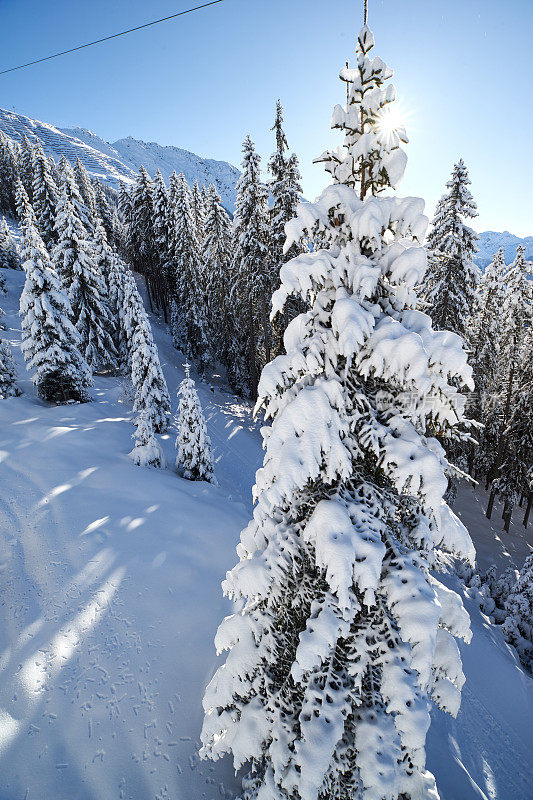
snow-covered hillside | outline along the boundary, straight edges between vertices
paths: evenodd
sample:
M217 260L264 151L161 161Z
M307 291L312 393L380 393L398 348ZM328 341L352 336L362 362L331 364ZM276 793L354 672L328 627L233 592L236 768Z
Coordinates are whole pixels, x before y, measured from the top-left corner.
M529 236L520 238L507 231L502 232L486 231L479 234L479 240L478 244L479 250L476 255L475 260L479 267L484 268L491 262L494 255L502 247L504 254L506 263L510 264L516 256L516 249L519 244L523 245L525 249L525 256L527 260L533 261L533 236Z
M118 140L112 144L105 142L90 131L81 128L63 129L64 133L77 137L95 149L119 159L125 165L136 173L142 164L151 176L155 175L156 169L160 170L166 182L173 171L182 172L191 186L196 179L200 185L215 184L225 207L232 213L236 196L235 187L240 174L238 169L226 162L203 158L189 151L173 146L164 146L154 142L143 142L130 137Z
M24 396L0 401L0 793L2 800L214 800L236 797L237 789L230 762L204 763L197 758L203 688L215 670L214 631L230 605L221 598L220 582L234 562L239 532L250 516L253 475L261 460L260 437L246 407L220 385L197 384L214 449L219 487L181 480L173 470L139 469L128 458L133 430L130 407L119 403L120 379L96 377L92 404L50 407L38 399L26 375L19 348L20 326L17 312L23 272L7 272L8 292L0 301L6 312L6 337L13 345ZM428 740L428 761L439 786L442 800L528 800L531 796L533 721L532 705L533 681L524 674L514 653L467 592L462 590L473 628L472 644L461 647L467 680L457 721L436 711ZM482 554L482 568L492 562L521 564L528 550L523 528L513 524L508 539L483 517L478 495L465 488L459 498L460 512ZM183 375L180 357L159 319L151 317L154 334L175 408L176 388ZM173 434L159 437L171 465L175 455ZM461 592L458 580L450 575L446 580Z
M98 150L72 135L60 130L53 125L35 120L8 110L0 109L0 130L16 141L20 141L24 133L30 141L35 142L40 141L46 154L52 155L57 162L60 155L64 155L73 165L78 156L91 176L101 180L116 189L120 181L127 184L132 183L134 178L134 170L123 164L115 154Z
M191 152L175 147L143 142L129 137L110 144L84 128L60 129L51 124L38 121L5 109L0 109L0 130L18 142L24 133L32 141L41 141L45 153L57 159L62 154L73 164L78 156L90 174L116 189L119 183L131 184L139 168L142 164L152 177L159 168L167 181L173 170L183 171L188 182L192 185L195 179L202 185L214 183L226 208L232 212L235 202L235 187L240 173L236 168L226 162L203 158Z

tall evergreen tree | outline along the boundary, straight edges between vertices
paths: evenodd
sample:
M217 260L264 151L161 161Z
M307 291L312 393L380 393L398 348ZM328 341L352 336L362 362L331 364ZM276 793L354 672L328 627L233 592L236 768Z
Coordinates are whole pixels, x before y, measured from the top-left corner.
M155 276L157 264L157 260L153 227L153 196L154 186L145 168L141 166L135 183L131 192L131 208L128 239L130 258L135 269L145 277L150 307L151 311L157 302L155 288Z
M207 312L208 337L213 349L213 354L228 368L231 357L230 349L234 322L229 305L232 230L230 218L222 205L216 189L213 184L207 196L206 207L205 233L203 257L206 278L209 288L207 296L208 303Z
M357 66L340 74L348 84L348 105L335 108L333 122L345 133L344 146L322 156L335 181L314 204L303 203L290 227L289 246L318 226L329 247L296 257L281 269L281 285L272 302L275 313L293 293L309 304L309 309L292 322L286 335L287 353L276 358L261 374L258 405L273 422L264 430L265 458L256 480L254 518L241 535L240 562L226 577L224 591L240 601L236 613L224 620L216 636L216 648L232 652L206 689L202 755L217 758L231 751L236 769L247 766L242 800L329 800L438 797L433 777L425 768L425 736L430 723L428 699L456 715L464 678L455 636L469 638L469 620L459 597L432 574L443 549L473 560L473 548L466 530L444 502L446 459L434 433L463 419L464 399L451 382L470 382L471 373L458 336L433 330L428 316L416 310L415 288L426 267L426 251L420 244L427 226L422 200L377 195L400 180L405 163L400 133L385 134L379 119L395 96L393 87L383 85L392 73L379 58L372 58L373 35L365 25L358 37Z
M88 210L90 219L94 226L97 213L96 193L88 173L84 165L78 157L76 160L74 168L74 176L82 198ZM88 226L88 232L92 234L92 226Z
M96 212L96 221L100 220L106 233L107 241L112 246L114 233L113 226L113 212L110 206L101 183L97 180L93 180L93 187L95 192Z
M49 162L40 145L34 149L33 172L33 205L42 239L49 250L57 242L57 234L55 228L55 223L58 201L56 184L52 176Z
M71 203L78 218L81 222L86 232L87 238L91 239L94 234L95 220L94 216L84 200L82 196L73 172L71 165L62 154L58 163L58 167L61 179L60 188L59 192L60 196L65 193L68 199Z
M200 188L197 179L195 179L191 193L191 209L195 226L196 226L196 235L201 248L203 243L206 211L204 194Z
M191 192L182 172L172 186L172 197L175 204L173 210L173 223L172 258L170 280L172 294L175 300L178 319L174 319L173 336L179 347L188 357L197 361L201 370L209 359L209 346L207 341L205 311L201 287L201 259L200 246L196 233L196 227L191 207Z
M509 453L510 440L508 427L517 399L517 392L520 387L520 362L524 345L531 342L528 333L533 322L533 301L532 282L529 278L529 266L525 259L523 246L518 246L516 259L510 267L506 277L507 290L502 305L500 316L501 334L499 360L501 373L503 378L499 401L496 442L491 442L495 455L490 475L494 480L487 510L487 518L491 517L494 499L498 493L502 493L507 505L505 516L509 513L513 498L509 483L501 473L501 468L508 455L512 462L512 457ZM526 351L525 359L531 358L531 351ZM486 447L491 444L485 438L482 444Z
M141 167L134 185L131 191L130 236L133 256L136 269L143 274L149 273L152 269L153 253L152 211L153 207L153 184L145 168Z
M118 209L121 221L124 225L129 226L131 219L131 194L122 182L119 187L118 202Z
M32 250L27 250L27 246L31 243L33 239L29 235L29 227L37 228L37 220L32 206L29 200L28 195L20 178L18 177L16 187L16 194L17 216L20 224L21 234L21 239L20 256L22 264L31 257Z
M107 287L92 244L87 241L87 233L69 198L68 186L65 182L58 206L56 225L58 240L52 254L52 261L68 294L71 306L72 319L80 336L83 355L92 370L109 369L116 370L116 352L112 335L113 325L107 300ZM100 226L99 236L100 240L105 234Z
M465 224L465 219L477 217L477 207L468 188L470 182L465 164L462 159L454 166L451 178L446 185L449 190L439 201L428 239L428 247L430 251L429 264L423 287L423 298L429 305L428 311L437 329L450 330L463 337L467 336L467 321L474 308L475 293L479 272L473 261L473 257L477 250L478 235Z
M490 404L490 396L497 386L498 372L495 367L498 362L501 333L499 319L506 292L505 278L507 270L502 249L500 249L486 269L479 283L473 313L469 322L472 351L470 362L473 367L475 390L471 398L471 415L483 422Z
M126 304L126 285L130 278L134 285L134 278L116 253L111 253L112 260L108 275L108 297L109 305L114 322L115 346L117 353L117 361L122 373L126 373L131 367L131 350L133 333L129 330L128 321L128 310ZM129 292L130 296L128 299L131 305L133 290L133 286ZM134 298L136 304L142 302L139 296ZM137 296L138 292L135 286Z
M162 175L158 168L154 181L153 198L152 196L153 208L153 219L152 224L155 243L159 258L159 263L166 263L170 246L170 237L167 190Z
M21 270L22 269L18 248L4 217L2 217L0 223L0 268Z
M26 256L24 263L26 278L20 301L20 314L22 318L22 349L28 370L33 372L32 379L42 399L54 402L65 402L70 400L87 401L87 389L91 384L91 375L87 364L80 352L81 341L78 332L71 322L72 312L69 300L50 261L46 248L30 216L23 224L25 240L23 250Z
M165 322L168 316L167 308L168 296L168 270L171 251L172 232L169 226L168 199L167 190L161 174L158 169L154 180L153 201L153 212L152 226L156 259L156 263L154 280L156 293L158 298L158 304L163 310Z
M2 132L0 130L0 211L9 215L16 215L16 182L19 172L19 155L18 146Z
M132 286L126 285L125 300L127 307L128 325L131 337L131 355L132 381L135 392L134 411L139 412L145 410L151 412L154 430L159 433L163 432L167 429L170 417L170 399L165 379L162 371L156 346L154 342L149 321L140 298L133 295L133 303L129 301L128 293Z
M246 374L241 377L243 385L234 387L255 398L261 363L260 352L260 339L263 346L264 360L270 361L270 327L269 320L270 304L269 289L271 285L269 274L267 190L261 181L260 166L260 157L255 150L252 140L247 136L243 144L242 174L237 184L237 196L234 220L234 235L232 268L234 285L232 301L236 306L236 314L242 326L232 347L236 359L246 355Z
M19 164L19 175L29 200L31 204L33 197L33 167L34 147L25 134L23 134L20 145Z
M272 129L275 133L276 149L270 159L268 167L272 177L269 186L272 197L272 205L270 209L270 255L271 265L270 274L271 280L270 295L279 287L279 272L282 265L298 254L299 249L295 244L288 253L283 251L286 238L285 224L294 218L301 193L300 176L296 154L287 155L288 145L283 126L283 113L281 103L278 99L274 125ZM300 310L289 303L284 315L277 319L273 327L274 336L273 355L279 354L283 349L282 337L287 324Z
M505 443L501 468L501 475L498 481L498 492L507 504L508 510L505 522L505 530L509 530L513 505L523 496L529 498L532 489L531 480L533 472L533 332L530 326L524 335L517 363L517 376L514 395L510 407L508 424L503 433Z

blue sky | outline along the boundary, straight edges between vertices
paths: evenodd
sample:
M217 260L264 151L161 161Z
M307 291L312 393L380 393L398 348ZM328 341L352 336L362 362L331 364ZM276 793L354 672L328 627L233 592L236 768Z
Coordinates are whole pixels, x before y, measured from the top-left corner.
M55 60L0 77L0 105L60 126L83 126L109 141L127 136L179 146L206 156L239 164L242 139L249 132L265 160L274 146L270 129L277 97L283 101L289 144L300 157L304 194L311 199L328 183L328 175L311 160L340 139L328 129L333 106L345 97L337 71L354 53L355 38L361 23L361 0L225 0L216 6ZM519 235L533 235L533 125L531 33L533 26L533 0L369 0L369 21L376 38L376 52L395 70L394 82L407 119L409 164L399 193L423 196L430 217L455 161L462 156L468 167L480 214L474 225L479 230L508 230ZM0 0L1 68L6 68L170 14L196 4L185 0L53 0Z

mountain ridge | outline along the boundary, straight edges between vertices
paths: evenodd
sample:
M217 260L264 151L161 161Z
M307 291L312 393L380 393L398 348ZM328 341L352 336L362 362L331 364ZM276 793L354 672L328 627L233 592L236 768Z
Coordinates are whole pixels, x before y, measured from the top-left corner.
M73 165L78 156L91 176L117 190L120 183L132 185L140 166L144 166L153 178L158 168L167 182L172 171L183 172L190 185L197 179L200 185L215 184L225 207L232 213L236 197L235 186L240 175L239 170L228 162L205 158L186 150L172 146L164 146L154 142L143 142L130 136L110 143L85 128L61 128L0 107L0 130L19 143L24 135L32 142L40 142L46 155L53 156L56 161L63 154Z

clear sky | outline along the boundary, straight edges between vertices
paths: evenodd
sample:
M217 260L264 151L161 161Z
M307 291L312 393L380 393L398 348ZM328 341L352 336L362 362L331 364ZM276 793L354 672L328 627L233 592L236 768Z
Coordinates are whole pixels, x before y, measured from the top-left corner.
M352 56L362 16L362 0L225 0L214 7L27 69L0 77L0 106L61 126L85 126L110 142L126 136L182 147L202 155L240 164L242 139L249 132L265 160L273 149L271 128L276 98L282 98L289 144L299 155L305 196L311 199L328 183L328 175L311 160L340 139L329 128L333 105L344 100L344 86L338 79L339 68ZM376 36L376 52L395 70L394 80L407 121L409 164L400 192L424 197L430 217L456 159L462 157L468 166L479 213L475 229L508 230L520 236L533 235L533 0L369 0L369 22ZM192 0L0 0L1 68L11 67L196 5Z

